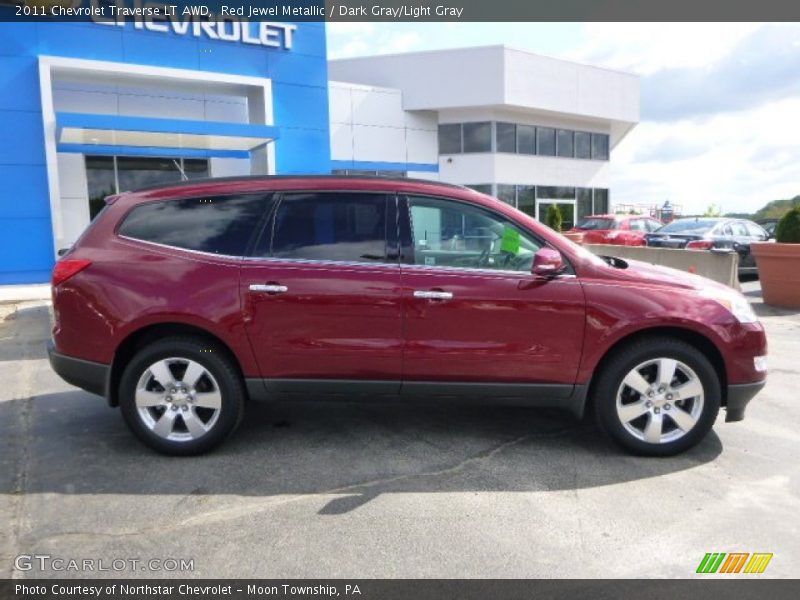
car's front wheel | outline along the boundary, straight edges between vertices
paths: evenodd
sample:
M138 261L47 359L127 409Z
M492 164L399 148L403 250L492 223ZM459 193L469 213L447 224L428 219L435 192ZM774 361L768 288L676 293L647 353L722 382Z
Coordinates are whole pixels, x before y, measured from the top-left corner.
M124 370L120 384L120 405L125 421L136 436L147 445L160 452L173 455L194 455L208 451L229 436L243 418L245 391L237 369L230 359L216 347L200 338L184 337L170 337L148 345L137 353Z
M640 340L618 351L606 362L594 388L593 398L597 420L602 429L623 448L635 454L654 456L667 456L683 452L700 442L711 429L719 411L721 399L721 389L716 371L705 355L696 348L680 340L659 337Z

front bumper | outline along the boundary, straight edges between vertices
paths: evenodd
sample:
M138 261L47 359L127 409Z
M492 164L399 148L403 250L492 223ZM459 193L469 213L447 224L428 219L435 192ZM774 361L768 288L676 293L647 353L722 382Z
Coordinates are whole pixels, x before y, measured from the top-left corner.
M766 380L745 384L730 384L727 389L726 422L732 422L744 420L745 409L750 400L764 387Z
M94 394L107 397L108 382L110 373L110 365L103 364L76 358L61 354L56 351L52 340L47 342L47 352L52 369L66 382Z

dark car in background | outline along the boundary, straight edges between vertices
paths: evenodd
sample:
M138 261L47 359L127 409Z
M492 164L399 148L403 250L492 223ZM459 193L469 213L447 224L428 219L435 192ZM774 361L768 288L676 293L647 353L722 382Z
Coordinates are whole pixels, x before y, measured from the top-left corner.
M750 250L750 243L767 240L769 236L762 227L751 221L739 219L704 217L693 217L675 220L653 233L645 234L648 247L717 251L736 251L739 255L739 275L758 274L755 260Z

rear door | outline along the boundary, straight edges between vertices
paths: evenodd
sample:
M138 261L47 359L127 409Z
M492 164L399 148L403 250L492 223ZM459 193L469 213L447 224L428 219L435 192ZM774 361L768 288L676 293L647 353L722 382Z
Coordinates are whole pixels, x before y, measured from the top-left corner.
M367 381L374 392L398 392L401 374L402 342L400 271L397 253L390 246L396 238L395 197L389 194L350 191L282 193L252 257L243 262L241 288L247 332L263 377L275 391L302 392L315 387L323 392L356 391L350 380Z

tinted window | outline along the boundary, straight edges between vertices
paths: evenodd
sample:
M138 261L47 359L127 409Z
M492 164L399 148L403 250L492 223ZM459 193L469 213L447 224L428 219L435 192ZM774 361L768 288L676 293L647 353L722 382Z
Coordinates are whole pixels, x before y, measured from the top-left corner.
M461 153L462 149L461 138L461 124L444 124L439 126L438 132L439 144L439 154L446 154Z
M516 153L516 132L517 128L515 124L498 122L496 125L496 146L497 152L501 152Z
M565 157L572 158L574 154L573 132L568 130L557 130L557 155L560 157Z
M537 130L537 154L542 155L551 156L555 156L555 130L551 128L545 128L539 127Z
M615 229L618 227L618 223L613 218L587 218L589 219L584 219L579 222L576 227L583 230L604 230Z
M582 132L575 132L575 158L587 159L591 158L591 134Z
M709 231L717 225L719 221L707 219L683 219L674 221L666 225L659 230L660 233L703 233Z
M500 215L462 203L442 199L419 197L410 197L409 202L415 264L429 266L530 271L534 254L541 246L534 238Z
M535 145L535 127L526 125L518 125L517 128L518 144L517 148L519 154L536 154Z
M271 256L281 258L367 262L383 262L387 261L386 242L386 195L344 192L340 193L300 193L284 195L276 212L272 229Z
M491 122L481 122L479 123L463 123L463 150L465 153L470 152L491 152Z
M591 153L593 159L603 160L607 160L609 156L609 137L604 134L592 134L591 139Z
M183 199L144 204L133 209L119 228L120 235L151 242L192 250L231 256L244 256L258 224L268 209L268 198L263 196L238 196Z

